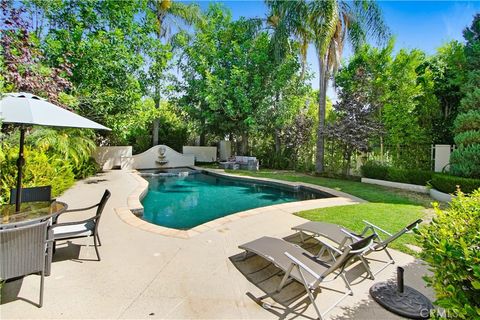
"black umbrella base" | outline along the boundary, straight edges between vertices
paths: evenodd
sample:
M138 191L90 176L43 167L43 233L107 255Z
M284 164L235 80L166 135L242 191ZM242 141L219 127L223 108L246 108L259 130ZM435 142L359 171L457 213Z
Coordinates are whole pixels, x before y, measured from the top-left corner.
M403 286L403 293L399 292L397 284L393 282L381 282L373 285L370 289L370 294L376 302L389 311L404 317L412 319L428 319L430 316L430 312L433 308L433 306L429 299L418 291L408 286Z

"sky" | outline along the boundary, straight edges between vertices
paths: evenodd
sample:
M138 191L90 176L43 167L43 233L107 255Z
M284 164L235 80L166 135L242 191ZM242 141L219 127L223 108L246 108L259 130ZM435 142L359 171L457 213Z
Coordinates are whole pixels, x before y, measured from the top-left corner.
M480 1L377 1L383 12L385 21L396 41L395 51L402 48L411 49L420 49L429 54L434 54L437 48L446 42L453 40L463 41L462 30L471 24L475 13L480 13ZM248 1L217 1L222 3L231 10L234 19L241 17L258 17L263 18L267 16L267 9L263 1L252 0ZM318 66L313 48L309 48L307 60L311 69L316 74ZM198 1L203 10L209 7L209 1ZM318 88L318 76L312 79L312 88ZM331 87L328 92L329 98L336 99L334 92ZM344 60L348 59L352 51L347 49L344 54Z

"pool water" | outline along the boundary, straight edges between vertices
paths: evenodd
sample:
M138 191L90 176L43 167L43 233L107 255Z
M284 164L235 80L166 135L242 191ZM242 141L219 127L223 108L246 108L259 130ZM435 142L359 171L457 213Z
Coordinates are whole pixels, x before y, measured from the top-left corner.
M143 219L154 224L177 229L188 229L215 219L234 213L260 207L289 202L321 198L333 197L329 194L304 188L298 190L288 187L280 187L215 176L202 173L198 173L185 176L149 176L143 177L150 183L147 195L143 198L142 203L144 207Z

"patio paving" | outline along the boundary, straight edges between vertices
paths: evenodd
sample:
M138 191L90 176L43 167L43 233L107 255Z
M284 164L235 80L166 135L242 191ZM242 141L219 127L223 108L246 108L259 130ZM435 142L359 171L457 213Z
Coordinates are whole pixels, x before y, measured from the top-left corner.
M240 219L234 219L188 238L171 237L140 229L123 221L115 212L115 208L127 207L127 199L137 188L139 182L131 173L124 171L110 171L79 182L59 199L68 203L71 209L98 202L106 187L113 193L106 207L100 226L102 262L95 261L95 250L89 239L80 239L58 244L51 275L45 282L44 307L40 309L28 301L38 302L39 277L34 275L6 284L3 289L0 310L0 319L77 319L81 318L98 319L133 319L156 318L183 319L254 319L303 318L315 318L313 307L307 304L300 305L297 313L286 313L281 304L274 304L273 310L265 310L248 297L246 291L258 296L264 294L243 275L229 259L240 253L239 245L265 235L284 237L292 234L291 227L306 220L291 214L292 206L285 210L277 207ZM395 266L390 266L373 280L366 279L353 267L350 274L355 275L353 288L355 295L347 298L325 318L330 319L396 319L400 318L380 308L368 295L368 290L373 283L395 277ZM427 270L411 256L392 250L398 265L406 266L406 283L432 297L431 291L424 288L421 278ZM339 295L327 288L317 296L317 303L322 311ZM63 221L83 219L87 214L72 213ZM341 280L337 279L327 285L332 289L343 289Z

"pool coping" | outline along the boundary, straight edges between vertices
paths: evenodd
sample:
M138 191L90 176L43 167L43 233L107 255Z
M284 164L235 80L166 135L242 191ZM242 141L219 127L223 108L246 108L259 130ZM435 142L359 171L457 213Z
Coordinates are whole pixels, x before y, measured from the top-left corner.
M143 211L143 206L141 201L148 191L148 181L141 177L138 171L134 170L130 172L131 176L137 181L138 185L131 194L127 197L127 207L115 208L115 212L122 221L132 226L145 231L158 234L165 236L183 239L188 239L205 232L222 226L230 222L266 212L274 210L291 214L297 212L318 208L331 206L355 204L367 202L365 200L337 190L312 184L300 182L292 182L266 178L242 176L227 173L220 169L209 169L193 166L189 168L204 171L215 176L234 178L246 181L268 182L268 184L287 186L295 188L303 187L328 193L335 196L331 198L297 201L256 208L231 214L202 224L187 230L182 230L165 227L153 224L138 217ZM333 202L329 206L327 202Z

